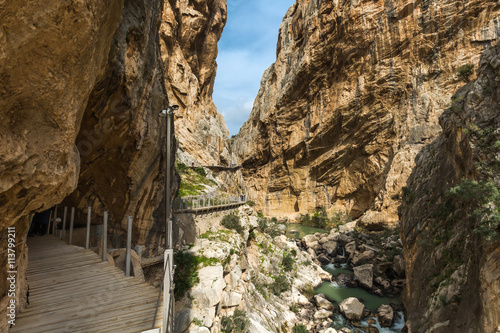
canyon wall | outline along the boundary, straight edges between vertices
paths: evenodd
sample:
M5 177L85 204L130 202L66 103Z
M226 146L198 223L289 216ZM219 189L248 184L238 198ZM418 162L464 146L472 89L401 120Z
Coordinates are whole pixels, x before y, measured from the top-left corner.
M500 244L498 234L500 230L500 195L498 191L500 186L500 89L498 79L500 75L500 45L486 50L480 61L477 80L464 86L451 99L451 105L439 119L443 132L434 142L423 149L416 158L416 166L409 178L400 209L401 225L401 235L404 245L407 285L403 299L407 312L407 324L410 332L423 332L442 333L455 332L474 333L478 332L495 333L500 331Z
M414 158L424 145L430 143L439 133L438 117L450 102L453 92L464 83L457 73L457 69L466 64L476 66L483 48L496 40L499 31L497 18L500 8L496 1L460 1L442 0L413 2L405 0L377 1L347 1L297 0L286 14L280 27L276 61L263 75L260 89L249 119L240 130L233 148L243 166L248 196L256 202L266 215L284 215L308 212L320 206L344 211L356 218L364 214L368 222L378 221L393 222L398 220L396 208L400 202L400 193L414 165Z
M218 51L217 44L227 20L227 4L225 0L190 1L166 0L164 6L162 21L160 29L161 45L161 52L164 65L165 77L165 84L171 104L177 104L181 107L175 114L175 126L180 148L183 152L203 165L226 165L231 163L231 159L228 136L229 132L222 116L218 112L212 100L212 95L217 66L216 59Z
M164 212L162 202L164 191L163 175L165 162L165 121L158 113L169 105L161 58L160 35L163 1L101 0L43 3L22 0L2 2L0 6L0 226L1 243L0 262L3 268L0 272L0 331L7 332L6 310L9 300L6 276L7 258L7 227L16 227L16 311L25 306L27 285L25 273L28 264L26 240L31 214L48 209L66 198L63 204L77 207L77 225L89 205L93 207L93 223L99 223L103 210L109 210L113 229L120 230L126 214L134 216L133 244L147 244L149 250L154 251L163 246L163 223L154 221L163 220ZM169 190L174 193L177 186L172 167L173 186ZM177 143L172 139L172 153L176 151Z

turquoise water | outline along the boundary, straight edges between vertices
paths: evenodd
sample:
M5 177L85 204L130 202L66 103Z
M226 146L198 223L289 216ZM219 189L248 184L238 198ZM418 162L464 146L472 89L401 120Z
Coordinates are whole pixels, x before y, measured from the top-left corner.
M299 224L291 223L293 224L284 224L286 227L286 236L290 238L301 238L305 236L310 234L314 234L318 232L321 233L327 233L327 231L323 229L312 227L306 226ZM294 230L298 232L298 233L291 234L289 231Z
M398 297L380 297L372 294L361 288L349 288L344 286L340 286L335 282L324 282L316 289L315 293L317 294L321 293L326 295L330 299L340 303L346 298L353 297L362 298L364 301L364 305L373 312L375 312L377 308L384 304L388 304L392 303L396 304L400 304ZM351 275L354 275L353 271L349 270L346 264L341 265L341 268L336 268L333 264L323 265L323 269L336 277L339 273L343 273ZM334 305L338 307L338 303Z

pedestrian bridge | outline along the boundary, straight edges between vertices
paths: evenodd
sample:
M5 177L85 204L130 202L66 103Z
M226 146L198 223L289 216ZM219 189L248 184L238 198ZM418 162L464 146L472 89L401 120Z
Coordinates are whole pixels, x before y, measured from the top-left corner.
M176 214L188 213L199 214L235 209L247 203L246 197L240 196L217 197L212 195L201 195L199 196L191 196L179 198L175 198L173 204L173 209Z
M159 302L158 317L155 321L159 290L132 277L126 277L122 271L108 262L102 262L98 255L92 251L70 245L53 236L28 238L28 268L26 274L29 286L29 306L16 317L16 325L9 329L9 333L46 332L87 332L91 333L120 332L138 333L152 329L154 320L156 329L162 326L162 301Z

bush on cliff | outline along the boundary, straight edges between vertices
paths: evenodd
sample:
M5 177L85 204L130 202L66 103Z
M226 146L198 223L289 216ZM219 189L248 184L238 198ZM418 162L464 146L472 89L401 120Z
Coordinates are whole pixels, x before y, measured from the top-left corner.
M243 228L240 221L239 217L233 214L228 214L223 217L222 222L221 222L223 226L229 229L232 229L236 231L240 234L243 234L244 229Z
M242 310L236 309L233 316L223 316L221 320L221 329L222 333L247 333L250 325L250 322L246 315Z

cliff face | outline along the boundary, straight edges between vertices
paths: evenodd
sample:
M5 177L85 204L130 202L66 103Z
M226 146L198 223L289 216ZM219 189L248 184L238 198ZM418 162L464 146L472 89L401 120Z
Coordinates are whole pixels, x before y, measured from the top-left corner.
M181 150L205 165L230 163L229 144L228 137L229 133L222 116L217 111L212 99L213 88L216 72L217 43L220 38L227 19L227 5L225 0L191 1L165 0L160 32L161 42L161 52L164 65L166 87L171 104L179 104L180 110L175 113L175 127Z
M456 76L457 68L465 64L477 64L482 49L498 37L497 18L500 9L495 1L455 1L443 0L415 2L402 0L388 1L319 1L297 0L287 13L280 27L276 61L263 75L261 87L249 119L242 127L233 148L243 165L247 191L267 215L278 215L309 211L320 206L344 210L356 218L371 209L372 220L397 221L396 208L399 204L399 194L411 171L415 155L439 133L438 117L447 105L453 92L464 83Z
M500 215L500 196L497 191L500 186L500 88L498 81L500 73L500 46L486 50L480 61L477 80L464 86L451 98L451 107L439 118L443 132L434 142L419 153L416 160L416 167L409 178L400 212L407 277L407 289L404 296L404 301L407 311L407 324L411 332L461 332L468 333L476 332L495 333L500 329L500 245L498 238Z
M163 1L93 1L52 2L40 4L32 1L1 2L0 7L0 163L0 231L4 250L7 246L6 231L9 226L16 227L16 266L17 272L16 301L17 309L25 305L27 283L24 277L27 264L26 236L30 221L28 214L48 209L72 193L64 202L83 211L90 204L99 215L105 210L109 210L119 229L125 215L134 215L134 244L146 244L151 248L162 245L162 223L155 224L152 218L162 218L164 214L161 203L164 191L163 174L165 138L165 120L157 116L169 103L164 85L163 66L161 62L159 34ZM0 331L7 332L6 314L7 302L6 268L0 271ZM0 262L3 268L7 267L7 251L0 251ZM176 144L174 139L172 149L175 153ZM176 183L169 191L175 191Z
M85 217L86 208L89 204L100 217L105 209L109 212L110 225L114 232L125 234L127 216L134 216L133 244L147 244L145 255L149 255L150 250L158 250L164 243L163 200L166 135L166 120L158 115L169 103L165 90L162 64L160 60L159 24L160 26L163 1L125 1L122 18L114 36L102 78L95 85L89 97L76 142L81 158L81 170L77 189L65 200L64 205L77 207L80 213L76 216ZM175 153L176 145L173 139L171 151ZM171 161L173 178L173 161L172 157Z
M22 307L25 303L26 284L24 277L27 261L27 250L25 240L29 224L28 214L49 208L60 201L75 188L78 178L80 159L75 141L89 96L95 84L103 74L113 35L119 23L124 1L95 1L64 3L59 2L41 3L30 1L8 1L0 4L0 123L0 232L2 236L0 281L0 331L6 332L7 284L6 276L7 260L7 247L6 228L12 226L16 228L16 259L17 279L16 304Z

